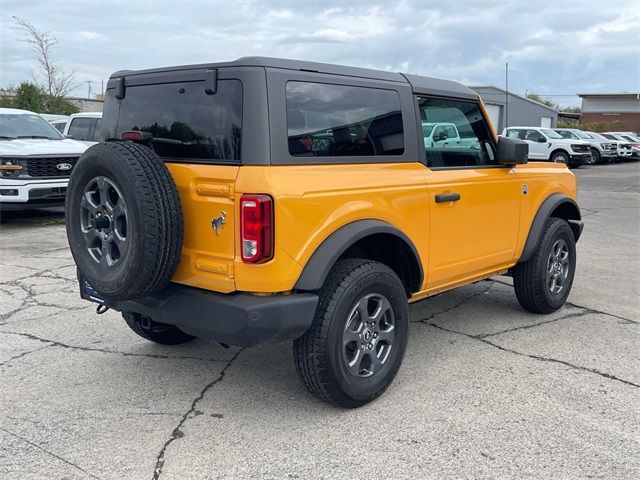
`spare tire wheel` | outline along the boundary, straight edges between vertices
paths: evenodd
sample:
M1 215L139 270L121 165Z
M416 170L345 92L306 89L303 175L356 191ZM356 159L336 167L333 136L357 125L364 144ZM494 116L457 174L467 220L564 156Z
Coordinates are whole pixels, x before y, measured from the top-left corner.
M183 218L181 204L173 178L162 161L151 149L135 143L118 141L97 144L86 150L77 163L70 178L66 202L66 229L71 252L80 271L96 292L108 300L126 300L146 295L167 285L179 263L183 240Z

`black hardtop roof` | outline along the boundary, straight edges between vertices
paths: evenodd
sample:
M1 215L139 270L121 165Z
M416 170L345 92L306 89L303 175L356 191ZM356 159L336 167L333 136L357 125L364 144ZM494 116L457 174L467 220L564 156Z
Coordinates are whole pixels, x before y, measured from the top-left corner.
M276 68L292 70L316 72L321 73L403 83L410 83L414 92L445 96L449 96L473 99L478 99L478 94L469 88L456 82L429 77L363 68L313 62L267 57L243 57L234 61L225 62L176 66L138 70L124 70L113 73L110 78L114 78L144 74L200 69L209 69L229 67L253 67Z

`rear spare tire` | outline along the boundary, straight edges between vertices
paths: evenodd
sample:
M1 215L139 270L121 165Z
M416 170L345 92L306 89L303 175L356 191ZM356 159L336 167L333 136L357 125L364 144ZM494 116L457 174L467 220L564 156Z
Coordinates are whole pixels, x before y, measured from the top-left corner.
M84 277L98 293L108 300L124 300L142 296L164 287L172 277L179 262L183 238L183 220L181 204L175 184L163 161L149 148L130 142L108 142L91 146L80 158L71 174L66 201L66 229L71 252L78 267Z

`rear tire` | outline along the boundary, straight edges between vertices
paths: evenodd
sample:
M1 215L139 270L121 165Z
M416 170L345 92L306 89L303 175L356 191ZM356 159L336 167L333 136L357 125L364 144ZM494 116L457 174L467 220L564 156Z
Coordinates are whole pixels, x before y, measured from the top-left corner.
M557 310L563 306L570 292L574 278L576 262L576 252L574 235L568 223L562 219L551 217L546 223L533 256L527 261L517 264L513 271L514 287L517 299L521 306L529 312L546 314Z
M589 162L590 166L592 164L598 164L602 163L601 155L599 151L595 148L591 148L591 161Z
M172 177L161 159L149 148L130 142L108 142L95 145L86 150L74 168L70 179L66 201L66 226L69 245L75 261L83 276L102 297L114 301L131 299L149 294L167 285L179 263L183 238L183 217L180 199Z
M312 394L323 401L347 408L359 407L379 397L392 382L402 362L408 339L408 305L406 292L398 276L386 265L372 261L360 259L348 259L337 262L331 271L319 293L320 298L312 326L306 333L295 341L293 351L297 371L303 383Z
M152 342L165 345L175 345L185 343L194 340L196 337L186 334L176 327L172 325L163 324L147 319L147 326L143 328L143 317L139 314L127 312L123 312L122 315L124 320L134 333L143 338Z

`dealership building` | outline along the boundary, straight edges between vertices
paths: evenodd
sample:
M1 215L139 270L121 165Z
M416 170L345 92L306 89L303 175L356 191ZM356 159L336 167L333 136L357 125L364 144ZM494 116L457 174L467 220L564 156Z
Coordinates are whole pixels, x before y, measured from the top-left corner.
M615 130L640 132L640 93L601 93L593 94L583 93L577 95L582 98L581 117L581 123L586 124L596 122L616 122L616 126Z
M519 95L514 94L494 86L470 86L470 88L478 93L484 102L492 122L499 135L506 126L522 126L549 127L553 128L557 126L558 112L556 109Z

